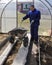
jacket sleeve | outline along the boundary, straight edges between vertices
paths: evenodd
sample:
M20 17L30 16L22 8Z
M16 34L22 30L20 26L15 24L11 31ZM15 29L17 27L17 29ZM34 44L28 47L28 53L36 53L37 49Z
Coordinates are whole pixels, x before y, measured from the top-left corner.
M39 10L37 16L36 20L40 20L41 18L41 14Z
M25 19L29 18L29 14L30 13L26 14L27 15L23 17L23 20L27 20Z

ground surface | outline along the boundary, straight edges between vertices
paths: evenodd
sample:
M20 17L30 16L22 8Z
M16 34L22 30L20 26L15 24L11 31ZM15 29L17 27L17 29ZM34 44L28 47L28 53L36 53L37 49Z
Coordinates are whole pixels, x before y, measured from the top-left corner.
M41 45L42 43L41 47L40 51L41 49L40 53L42 54L40 54L41 58L40 61L41 59L41 65L52 65L52 38L48 37L42 37L40 43Z
M39 43L44 45L44 46L45 47L41 47L44 49L46 47L46 50L44 51L41 50L41 54L39 55L44 59L42 60L43 59L39 59L41 60L41 65L50 65L48 64L52 65L52 38L48 37L40 37L39 40L40 40ZM20 48L20 44L16 44L16 45L12 52L8 58L8 59L5 65L11 65L11 62L12 64L14 57L15 59L16 53L17 53L19 48ZM37 65L36 59L36 55L35 55L34 51L32 51L32 55L30 60L30 64L28 65ZM48 47L45 46L45 45L47 45L48 43ZM34 48L35 50L35 47ZM46 52L45 53L45 51L46 51ZM42 53L43 53L43 54L42 55ZM45 58L43 58L43 57L44 57Z
M45 47L44 43L45 44L49 44L46 50L44 51L39 52L41 53L40 56L41 56L40 61L41 61L41 65L52 65L52 38L46 37L40 37L41 39L39 43L44 45L44 46L43 50ZM36 58L36 56L33 50L32 52L31 59L30 60L30 64L28 65L37 65ZM34 48L35 50L35 47ZM50 50L50 48L51 48L51 49ZM43 54L42 55L42 53L43 53ZM42 58L44 59L41 59Z

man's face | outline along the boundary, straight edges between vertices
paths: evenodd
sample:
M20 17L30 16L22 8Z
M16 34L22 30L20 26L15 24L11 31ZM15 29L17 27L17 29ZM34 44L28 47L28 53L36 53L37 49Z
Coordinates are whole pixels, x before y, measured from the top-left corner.
M34 9L34 7L31 6L30 9L32 12Z

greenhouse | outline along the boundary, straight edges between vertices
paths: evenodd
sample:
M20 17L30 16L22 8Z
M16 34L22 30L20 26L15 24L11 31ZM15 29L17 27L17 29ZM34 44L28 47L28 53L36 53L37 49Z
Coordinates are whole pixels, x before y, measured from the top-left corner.
M52 65L52 0L0 0L0 65Z

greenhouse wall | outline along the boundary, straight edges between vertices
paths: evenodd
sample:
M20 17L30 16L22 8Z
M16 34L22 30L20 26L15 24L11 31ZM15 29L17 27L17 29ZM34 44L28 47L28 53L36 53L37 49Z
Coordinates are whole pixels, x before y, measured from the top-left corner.
M8 2L6 3L4 1L0 5L1 7L0 8L1 8L1 12L0 12L0 22L1 24L0 24L0 32L2 32L2 33L7 33L18 26L16 24L17 22L16 22L16 1L13 1L13 0L8 0ZM4 8L4 11L3 11ZM11 2L10 1L11 1ZM10 2L10 3L9 2ZM8 3L9 3L9 4ZM8 4L8 5L7 5ZM6 5L7 5L7 6ZM2 11L3 11L3 12ZM1 15L2 14L2 15Z

